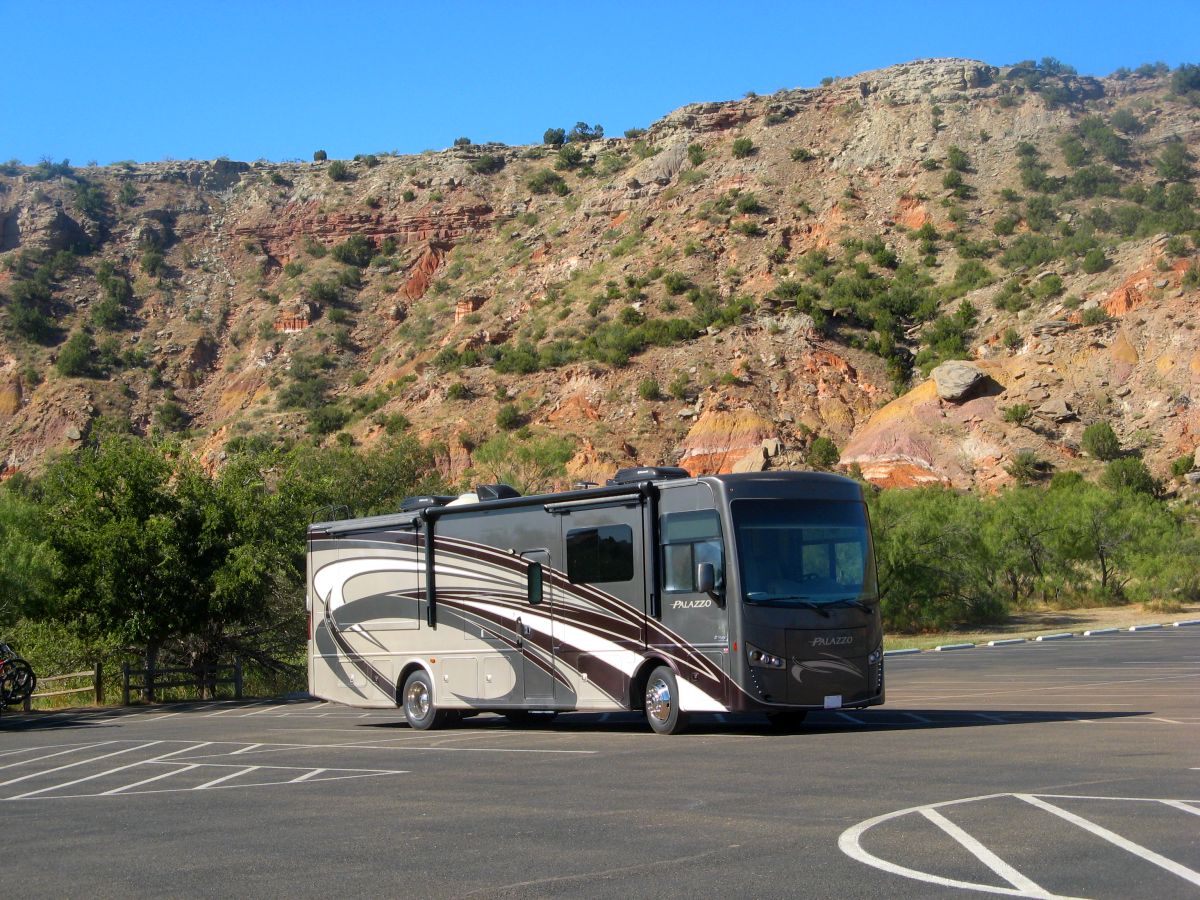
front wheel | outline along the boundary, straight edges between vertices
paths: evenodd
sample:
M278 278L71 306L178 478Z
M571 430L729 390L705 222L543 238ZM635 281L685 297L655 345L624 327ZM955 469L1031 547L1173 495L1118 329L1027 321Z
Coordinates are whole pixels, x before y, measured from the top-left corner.
M648 723L655 733L667 735L681 733L688 725L688 716L679 709L679 692L676 678L671 669L665 666L659 666L652 671L646 684L645 703L645 712Z
M433 701L433 690L429 675L423 670L414 671L405 681L401 694L401 701L406 720L411 728L418 730L427 730L442 727L447 721L449 717L448 713L437 709Z

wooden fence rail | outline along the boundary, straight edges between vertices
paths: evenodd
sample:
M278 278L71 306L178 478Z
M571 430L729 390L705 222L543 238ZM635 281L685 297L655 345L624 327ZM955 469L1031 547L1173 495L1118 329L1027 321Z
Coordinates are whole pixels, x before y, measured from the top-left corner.
M206 688L214 698L217 685L232 685L235 699L242 699L243 673L241 657L235 657L233 663L204 666L132 669L128 663L122 664L122 700L124 705L130 705L131 691L136 690L141 692L147 701L153 702L158 689L185 687L197 688L202 699ZM191 676L186 678L179 678L174 676ZM222 672L231 673L223 677ZM160 680L166 675L168 680Z
M83 687L45 691L39 691L23 701L23 709L26 713L31 711L33 699L80 694L92 694L97 705L103 704L104 690L101 663L97 662L91 670L38 678L38 687L44 687L49 684L56 684L69 680L83 678L90 678L92 683Z

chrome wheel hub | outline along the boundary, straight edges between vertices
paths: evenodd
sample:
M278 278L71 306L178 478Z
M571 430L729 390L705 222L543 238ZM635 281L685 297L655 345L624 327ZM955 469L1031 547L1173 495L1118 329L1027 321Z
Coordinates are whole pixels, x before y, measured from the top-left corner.
M672 700L669 686L662 678L654 678L647 687L646 700L646 709L649 715L661 723L665 723L669 720L672 710Z
M406 694L405 702L408 713L415 719L420 720L426 717L430 708L430 698L427 686L419 681L410 686Z

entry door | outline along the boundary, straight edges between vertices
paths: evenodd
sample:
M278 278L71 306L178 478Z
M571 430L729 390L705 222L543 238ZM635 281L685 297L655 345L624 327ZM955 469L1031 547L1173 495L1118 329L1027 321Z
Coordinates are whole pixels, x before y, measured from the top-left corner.
M541 604L530 605L527 597L518 601L519 609L514 623L523 661L523 674L524 696L527 702L553 702L555 698L555 680L552 674L555 664L554 641L554 607L549 575L550 569L550 553L546 550L529 550L520 555L531 564L540 564L543 572L543 588Z

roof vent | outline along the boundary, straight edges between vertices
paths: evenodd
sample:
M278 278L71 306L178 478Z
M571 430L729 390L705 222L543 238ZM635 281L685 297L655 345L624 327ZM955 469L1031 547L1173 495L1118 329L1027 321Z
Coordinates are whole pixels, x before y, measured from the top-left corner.
M402 512L411 512L430 507L439 507L445 505L455 498L454 496L432 495L426 495L422 496L415 496L404 498L399 505Z
M480 502L516 498L521 496L520 492L514 488L506 484L481 484L476 487L475 492Z
M613 477L606 482L610 485L630 484L645 481L683 479L692 477L690 472L681 467L659 466L620 468Z

